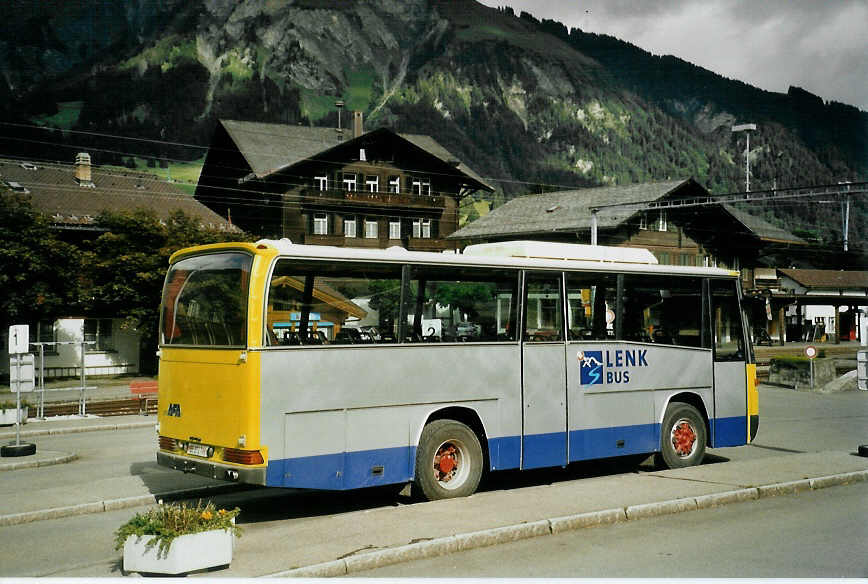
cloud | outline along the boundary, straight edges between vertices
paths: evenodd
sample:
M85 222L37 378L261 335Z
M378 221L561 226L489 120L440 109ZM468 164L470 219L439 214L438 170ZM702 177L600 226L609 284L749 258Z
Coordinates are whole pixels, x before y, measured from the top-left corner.
M766 0L762 1L708 0L688 2L677 0L640 1L634 0L585 0L580 3L572 0L483 0L488 5L510 4L517 11L525 10L540 18L550 18L587 31L609 34L657 54L671 54L727 77L737 79L767 90L785 92L790 85L796 85L823 97L868 109L868 41L863 30L868 19L868 4L861 0Z

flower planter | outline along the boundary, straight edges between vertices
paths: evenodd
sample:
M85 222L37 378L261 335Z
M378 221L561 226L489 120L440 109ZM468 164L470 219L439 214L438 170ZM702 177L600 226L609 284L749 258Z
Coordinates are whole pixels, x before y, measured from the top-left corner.
M17 410L14 408L0 409L0 426L13 425L17 422ZM26 423L28 415L28 408L25 407L20 408L21 414L21 422L22 424Z
M231 564L233 549L233 533L229 530L217 529L193 534L181 535L174 539L165 555L160 552L157 544L147 549L151 536L128 536L123 547L123 571L175 575L220 566L225 566Z

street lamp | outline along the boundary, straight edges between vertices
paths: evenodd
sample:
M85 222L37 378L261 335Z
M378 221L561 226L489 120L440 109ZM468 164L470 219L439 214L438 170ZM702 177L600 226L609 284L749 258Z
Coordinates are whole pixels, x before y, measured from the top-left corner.
M754 131L758 128L755 123L750 123L746 124L743 124L732 126L731 130L733 133L743 131L745 131L747 139L745 153L745 191L750 193L750 171L749 166L750 144L750 131Z

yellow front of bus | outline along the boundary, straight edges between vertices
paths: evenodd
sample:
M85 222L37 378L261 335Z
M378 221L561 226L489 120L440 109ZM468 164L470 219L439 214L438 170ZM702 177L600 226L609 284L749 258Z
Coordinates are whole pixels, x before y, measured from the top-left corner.
M158 424L159 444L157 459L160 465L217 479L265 485L268 450L260 441L260 352L248 350L261 345L263 284L274 250L247 244L215 244L181 250L172 256L163 291L160 327L159 406Z

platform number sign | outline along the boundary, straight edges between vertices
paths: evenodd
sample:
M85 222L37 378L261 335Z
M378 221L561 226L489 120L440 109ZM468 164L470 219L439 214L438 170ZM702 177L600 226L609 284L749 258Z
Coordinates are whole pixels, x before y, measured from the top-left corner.
M29 325L24 324L22 325L13 325L9 327L8 346L8 355L27 353L29 346Z

